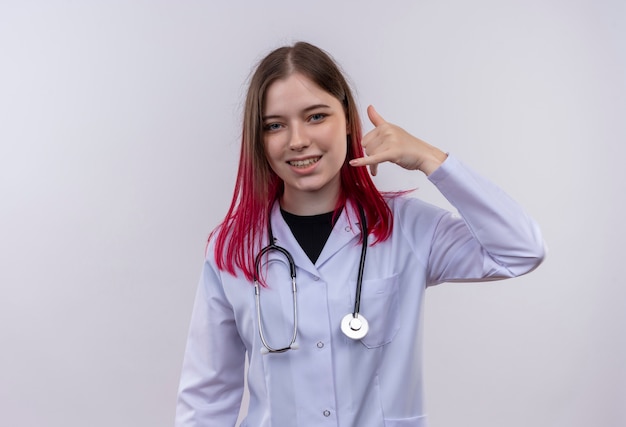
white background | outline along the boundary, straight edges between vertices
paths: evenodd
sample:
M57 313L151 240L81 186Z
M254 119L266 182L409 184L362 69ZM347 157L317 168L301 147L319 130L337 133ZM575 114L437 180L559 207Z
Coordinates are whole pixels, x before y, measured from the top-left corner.
M550 250L547 262L531 275L503 283L442 285L427 292L425 341L427 405L432 427L616 427L626 425L626 287L622 276L626 182L626 2L619 0L455 0L396 2L319 0L312 2L272 1L0 1L0 426L155 427L173 425L176 390L191 308L208 233L224 216L231 196L238 157L241 108L245 82L255 62L273 48L302 38L329 50L349 74L363 111L372 102L385 118L457 156L502 186L540 222ZM384 166L376 180L382 189L419 188L415 196L446 206L423 176Z

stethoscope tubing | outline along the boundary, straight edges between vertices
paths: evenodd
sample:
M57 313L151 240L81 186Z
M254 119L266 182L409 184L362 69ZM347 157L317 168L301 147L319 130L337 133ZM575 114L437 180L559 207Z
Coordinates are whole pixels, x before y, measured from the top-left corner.
M298 320L297 313L297 296L296 273L296 267L292 256L285 248L275 245L271 225L268 230L270 244L260 251L255 260L255 269L256 275L254 281L255 295L255 299L259 332L262 343L265 349L272 353L281 353L293 348L297 337ZM277 251L283 254L288 260L292 285L293 315L294 328L289 346L277 349L270 346L267 341L264 334L262 324L260 304L260 285L258 279L260 276L259 265L260 267L260 261L265 254L272 251Z
M254 284L255 300L257 315L257 320L260 338L263 345L262 353L282 353L288 350L297 348L296 342L298 327L297 292L296 277L296 266L293 258L289 251L282 247L275 244L271 223L271 218L268 218L268 236L269 244L260 250L255 259L255 271ZM293 313L293 323L294 325L292 335L289 345L281 348L274 348L268 343L263 330L263 322L261 314L260 293L260 285L259 281L260 273L260 264L264 255L272 251L277 251L284 255L288 260L292 285ZM360 339L367 334L369 327L366 319L360 315L360 310L362 283L368 243L368 230L365 212L361 206L359 206L360 223L362 243L355 294L355 303L353 313L346 315L342 321L341 328L348 338L355 339ZM352 326L353 323L359 326Z
M360 302L361 298L362 282L364 270L367 248L368 242L367 223L365 214L363 209L360 207L359 211L361 223L362 236L362 247L357 278L357 285L355 293L355 302L353 314L354 318L358 317L360 310Z

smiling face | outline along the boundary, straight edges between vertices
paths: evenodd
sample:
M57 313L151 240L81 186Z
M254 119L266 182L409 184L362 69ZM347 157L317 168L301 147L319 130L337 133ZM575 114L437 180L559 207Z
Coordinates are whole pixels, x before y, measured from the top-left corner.
M341 102L300 73L293 73L286 78L274 81L267 89L263 114L263 140L267 159L272 169L284 181L284 192L280 203L283 208L292 213L302 215L312 215L334 210L340 191L340 170L345 161L347 153L347 129L346 116Z

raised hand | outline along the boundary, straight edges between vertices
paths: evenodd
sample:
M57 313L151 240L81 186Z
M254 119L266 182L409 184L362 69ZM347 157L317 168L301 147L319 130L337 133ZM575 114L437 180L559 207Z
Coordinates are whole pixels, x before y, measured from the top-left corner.
M398 126L388 122L370 105L367 110L368 117L375 128L369 132L363 137L362 142L366 157L351 160L350 165L355 166L370 166L371 175L377 175L378 164L389 161L409 170L420 170L428 175L438 168L448 155L437 148L410 134Z

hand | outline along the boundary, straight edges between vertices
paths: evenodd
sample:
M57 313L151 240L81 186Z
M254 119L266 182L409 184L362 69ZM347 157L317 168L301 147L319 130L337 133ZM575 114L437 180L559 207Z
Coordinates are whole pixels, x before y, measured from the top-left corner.
M415 137L396 125L386 122L370 104L367 110L368 117L375 128L366 134L362 140L362 145L367 156L349 161L351 166L370 166L370 172L374 177L377 173L378 164L387 161L392 162L408 170L420 170L428 175L440 166L448 155L435 147Z

